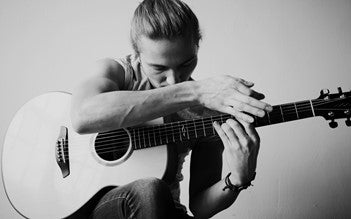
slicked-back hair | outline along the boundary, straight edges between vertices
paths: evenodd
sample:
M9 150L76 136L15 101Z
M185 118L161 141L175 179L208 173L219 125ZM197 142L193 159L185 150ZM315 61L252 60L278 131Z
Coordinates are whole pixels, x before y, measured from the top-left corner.
M138 41L141 36L147 37L153 40L164 39L172 40L181 37L190 37L198 47L201 36L198 19L188 5L179 0L143 0L136 9L131 24L130 36L132 45L135 52L139 55Z

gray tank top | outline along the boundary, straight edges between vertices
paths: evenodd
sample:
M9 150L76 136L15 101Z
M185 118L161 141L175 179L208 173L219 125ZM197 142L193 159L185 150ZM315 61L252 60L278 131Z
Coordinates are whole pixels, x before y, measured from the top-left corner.
M125 79L124 86L121 90L148 90L154 88L145 73L142 71L139 59L134 55L129 55L116 61L124 68L125 74ZM171 177L174 179L172 182L168 182L175 204L176 208L183 209L186 213L186 207L180 203L180 183L183 179L182 169L185 158L190 152L190 145L182 144L177 144L177 158L178 158L176 174L175 177Z

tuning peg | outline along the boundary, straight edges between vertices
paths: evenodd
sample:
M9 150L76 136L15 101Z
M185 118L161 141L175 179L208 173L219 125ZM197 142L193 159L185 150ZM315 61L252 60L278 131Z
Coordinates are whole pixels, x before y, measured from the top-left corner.
M329 123L329 126L332 128L336 128L338 125L338 123L333 120Z
M328 115L331 120L331 123L330 121L329 125L331 128L336 128L338 126L337 122L334 121L334 114L331 110L331 112L328 112Z
M340 96L340 98L345 98L346 97L341 88L341 87L336 88L338 89L338 92Z
M348 119L345 121L346 126L350 127L351 126L351 122L350 118L346 118Z
M338 89L338 93L340 94L344 93L342 91L342 88L340 87L336 88Z
M346 119L345 123L348 127L351 126L351 122L350 119L351 113L350 109L348 109L344 111L344 114L347 116Z
M329 99L329 95L330 93L329 89L322 89L320 92L320 98L325 99Z
M320 92L320 94L324 96L329 95L330 92L329 89L322 89Z

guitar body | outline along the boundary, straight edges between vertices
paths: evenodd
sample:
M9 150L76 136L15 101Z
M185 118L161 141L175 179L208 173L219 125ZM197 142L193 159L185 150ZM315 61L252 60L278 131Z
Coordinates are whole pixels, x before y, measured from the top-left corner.
M58 218L69 217L86 218L94 203L101 195L113 186L123 185L139 178L152 177L162 178L167 182L172 181L177 167L177 155L176 148L168 145L205 137L218 137L212 125L214 121L221 123L233 117L227 114L222 114L201 118L172 121L164 124L161 119L151 121L148 125L116 130L89 135L80 135L74 132L70 120L71 95L63 92L52 92L36 97L23 106L16 114L8 129L3 147L2 170L2 176L6 193L13 207L22 215L29 218ZM329 124L332 129L338 127L336 119L346 118L345 124L351 127L351 92L344 92L338 87L338 93L331 94L327 89L322 90L320 98L273 106L273 111L260 118L256 117L253 126L257 127L319 116L323 116L326 120L330 120Z
M7 196L15 209L22 215L29 218L61 218L66 217L74 213L103 188L110 186L122 185L137 179L151 176L162 178L165 172L167 164L167 147L161 146L138 150L128 149L128 153L124 156L116 159L105 160L98 155L94 144L97 134L90 135L80 135L74 132L70 120L70 108L71 94L59 92L52 92L37 97L28 102L17 112L8 129L3 147L2 170L3 180ZM62 129L66 130L65 134L68 138L68 148L62 148L67 154L61 158L61 164L69 164L68 173L58 164L59 148L57 142Z

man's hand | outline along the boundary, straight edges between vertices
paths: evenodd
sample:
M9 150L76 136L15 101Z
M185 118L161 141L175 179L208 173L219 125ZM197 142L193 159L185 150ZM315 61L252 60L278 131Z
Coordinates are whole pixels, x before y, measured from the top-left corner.
M238 119L240 119L250 123L254 121L254 118L246 113L248 113L254 116L262 117L265 115L265 111L271 111L272 107L268 104L261 101L265 96L261 93L257 92L251 88L254 84L250 82L230 76L226 75L199 81L199 91L198 102L202 105L213 110L214 110L233 115Z
M229 168L232 173L230 177L232 183L239 186L248 184L254 179L260 142L259 136L252 124L242 121L239 122L233 119L229 119L220 126L217 122L214 122L214 127L222 141L224 145L224 150L225 158L229 167Z

